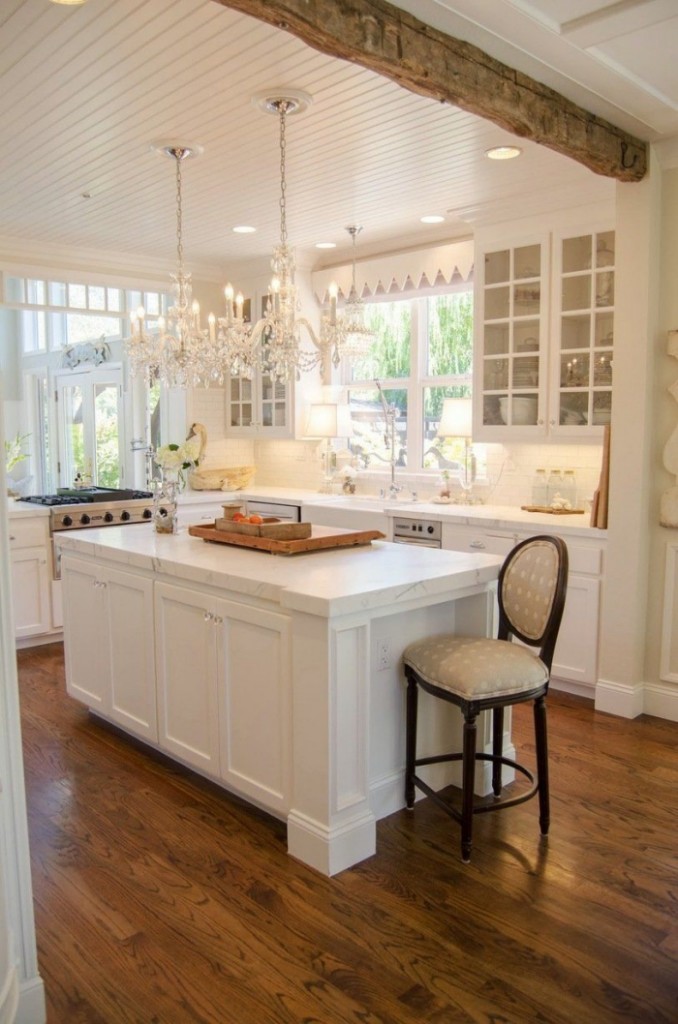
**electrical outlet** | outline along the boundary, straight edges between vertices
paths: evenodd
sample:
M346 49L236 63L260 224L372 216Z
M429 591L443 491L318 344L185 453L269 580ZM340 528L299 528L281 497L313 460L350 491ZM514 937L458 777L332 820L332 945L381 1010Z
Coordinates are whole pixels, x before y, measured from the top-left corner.
M386 638L378 641L377 654L377 666L378 670L385 670L391 667L392 662L391 655L391 645L390 640Z

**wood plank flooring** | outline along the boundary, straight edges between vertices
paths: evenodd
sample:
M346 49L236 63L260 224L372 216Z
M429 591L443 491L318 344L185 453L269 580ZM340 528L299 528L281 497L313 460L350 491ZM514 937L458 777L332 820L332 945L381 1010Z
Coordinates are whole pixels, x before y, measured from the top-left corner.
M631 722L594 712L588 702L554 692L549 697L553 824L547 846L539 842L536 801L476 820L472 864L460 864L458 828L427 800L378 824L378 855L330 880L287 857L284 826L101 723L65 695L62 648L57 644L18 652L39 965L47 990L49 1024L411 1024L613 1024L677 1024L678 1008L678 725L644 717ZM514 726L517 747L531 762L533 749L529 709L518 709Z

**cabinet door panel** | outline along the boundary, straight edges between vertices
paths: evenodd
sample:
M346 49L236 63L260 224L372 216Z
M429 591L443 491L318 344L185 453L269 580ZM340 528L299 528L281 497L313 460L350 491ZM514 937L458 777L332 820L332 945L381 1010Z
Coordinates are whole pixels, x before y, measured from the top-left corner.
M155 669L153 627L153 580L109 569L106 574L106 597L108 634L110 639L108 651L111 686L109 714L112 720L142 738L157 741L157 720L155 694Z
M12 551L11 559L12 579L12 594L16 637L24 637L47 633L51 627L49 568L46 547L23 547Z
M289 621L286 617L221 601L217 607L220 622L219 645L219 706L221 757L221 777L236 790L281 813L290 809L290 755L289 688L290 676Z
M216 649L215 628L210 598L186 588L158 583L155 590L155 607L157 638L158 728L160 746L189 764L216 776L219 768L219 744L216 684Z
M96 567L65 554L62 561L63 573L62 586L65 650L66 684L68 693L93 709L107 714L110 688L108 649L108 627L106 622L104 589Z
M552 667L552 676L582 683L594 685L597 680L597 660L600 580L570 574L568 584L565 607Z

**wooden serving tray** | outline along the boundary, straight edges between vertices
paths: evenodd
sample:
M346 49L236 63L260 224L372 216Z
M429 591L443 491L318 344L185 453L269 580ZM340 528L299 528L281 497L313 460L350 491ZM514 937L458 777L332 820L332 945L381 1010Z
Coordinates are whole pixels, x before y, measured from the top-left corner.
M555 509L550 507L540 506L534 506L521 506L521 509L529 512L537 512L556 515L562 515L583 514L585 510L579 509Z
M377 530L357 531L343 530L327 527L311 526L311 524L280 524L284 525L305 525L311 527L311 535L300 539L276 539L269 536L259 536L242 533L228 532L212 526L189 526L188 531L191 536L200 537L204 540L265 551L269 553L286 555L370 544L373 540L384 539L385 535Z
M312 528L311 523L300 523L286 522L274 517L264 517L262 524L255 524L244 522L235 522L228 518L218 518L215 522L215 529L222 532L264 537L283 540L305 539L311 536Z

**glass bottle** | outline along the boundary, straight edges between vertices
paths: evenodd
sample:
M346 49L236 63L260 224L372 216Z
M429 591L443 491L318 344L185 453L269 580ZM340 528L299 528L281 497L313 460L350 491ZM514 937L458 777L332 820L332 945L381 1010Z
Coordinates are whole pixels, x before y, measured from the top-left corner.
M574 470L564 470L563 481L561 494L562 498L568 501L573 509L577 507L577 487L576 478Z
M532 505L542 507L547 506L547 477L545 468L537 468L535 472L532 484Z
M546 504L550 506L553 501L558 497L562 497L563 482L560 469L552 469L549 474L547 484L547 499Z

